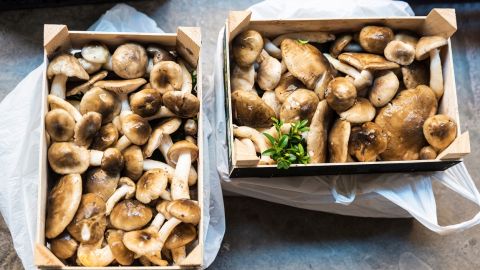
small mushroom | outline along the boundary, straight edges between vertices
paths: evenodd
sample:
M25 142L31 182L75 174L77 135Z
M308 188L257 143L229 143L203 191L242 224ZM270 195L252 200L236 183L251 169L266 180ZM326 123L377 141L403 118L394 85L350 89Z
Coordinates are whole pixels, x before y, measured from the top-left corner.
M422 160L432 160L436 158L437 156L436 150L431 146L426 146L422 148L421 149L419 154L419 158Z
M244 91L251 91L251 89L253 89L255 82L255 72L253 64L248 67L244 67L237 65L235 65L232 70L231 75L231 89L232 93L239 90Z
M390 28L381 26L366 26L361 29L359 36L359 42L364 50L370 53L383 54L384 50L388 43L394 39L394 33Z
M113 93L104 90L98 87L94 87L85 93L80 103L80 111L83 115L89 112L96 112L102 114L102 123L106 123L111 122L114 117L120 113L120 101L117 96Z
M143 172L144 160L141 148L139 146L135 145L131 145L123 151L124 160L125 164L124 166L123 175L133 180L134 181L138 180L141 176Z
M120 265L127 266L132 264L134 260L134 253L126 248L122 241L123 239L124 231L120 230L116 230L110 229L112 230L107 230L106 235L107 242L109 246L113 256Z
M158 199L165 190L167 186L168 182L168 178L166 173L162 170L158 169L153 169L155 170L150 170L144 173L137 183L136 194L135 196L137 200L143 203L147 204L154 200Z
M85 185L86 193L94 193L99 196L106 202L110 196L114 193L119 182L120 174L110 174L100 168L92 168L86 171L85 176Z
M179 90L182 88L183 80L183 74L182 69L180 65L172 61L163 61L154 65L150 74L150 83L153 88L159 91L163 95L170 91Z
M68 233L64 232L59 236L55 238L50 241L50 249L54 255L60 259L65 260L70 258L74 256L77 250L78 246L78 244Z
M438 114L427 118L423 126L423 133L428 143L435 149L440 152L449 146L455 139L457 135L457 124L452 118L447 115L443 114Z
M103 239L103 235L106 229L105 204L104 200L99 196L93 193L87 193L82 196L78 209L71 223L67 226L67 230L74 239L83 244L93 244Z
M443 83L443 76L442 67L439 48L447 45L448 41L444 37L438 36L427 36L421 38L418 42L416 48L416 60L420 61L430 57L430 82L429 86L434 92L438 100L442 96L444 92Z
M266 38L263 38L264 47L263 48L268 54L275 58L280 60L282 57L281 53L281 49L276 45L272 43L273 42Z
M337 119L334 124L330 131L328 138L329 162L334 163L342 163L347 162L349 154L348 153L348 146L351 130L351 126L350 122L341 119Z
M146 143L150 136L152 131L151 127L147 120L136 114L131 113L121 117L122 130L124 134L113 146L121 151L125 149L132 144L138 145L142 145Z
M175 60L173 55L166 50L156 45L149 45L146 49L147 53L151 56L153 57L154 64L155 64L162 61L173 61Z
M99 87L106 90L113 92L117 94L120 100L121 104L121 111L131 111L130 105L128 101L128 94L136 90L142 85L146 83L146 80L142 78L126 80L111 80L99 81L94 84L95 87Z
M70 174L62 177L56 184L50 192L48 197L46 218L45 223L45 237L51 239L58 237L72 220L80 204L82 193L82 180L80 174Z
M397 40L393 40L389 42L385 48L384 53L386 59L390 61L394 62L400 65L408 65L412 63L414 61L415 57L415 47L414 47L409 44L402 41Z
M254 63L257 59L261 52L263 48L263 40L261 35L257 31L251 30L247 30L237 35L233 41L232 45L233 57L237 65L244 67L248 67Z
M284 103L287 98L291 93L300 88L305 88L305 86L289 72L287 72L283 74L282 75L279 83L275 89L275 93L278 100L281 104Z
M108 244L102 247L104 241L103 236L100 240L95 243L91 244L80 244L77 253L77 260L79 263L81 265L89 267L103 267L108 265L114 261L114 257L110 248Z
M196 116L200 109L200 103L197 97L189 92L175 91L169 91L163 95L163 101L166 107L170 110L176 115L183 118L188 118Z
M331 56L335 58L338 57L338 56L351 41L353 38L354 37L350 34L345 34L338 37L337 37L331 46L329 51Z
M361 91L371 85L373 80L373 74L368 70L363 70L359 71L353 67L344 63L343 63L329 55L328 54L324 54L325 56L335 69L352 77L353 79L353 83L357 90L357 91Z
M197 127L197 123L195 120L191 119L187 119L184 124L184 131L186 135L195 136L197 135L198 128Z
M101 166L101 169L111 174L116 174L120 173L123 168L124 164L124 159L122 153L118 149L114 148L108 148L104 151L94 150L90 150L90 166Z
M153 116L160 108L162 104L162 97L159 91L154 89L144 89L132 94L129 98L131 110L135 113L143 117Z
M54 95L62 99L65 99L66 88L66 84L68 77L76 77L83 80L89 80L89 75L83 68L78 61L78 59L71 55L67 54L61 54L53 59L49 64L47 70L47 76L49 79L53 79L51 84L50 93L52 95Z
M110 53L107 47L103 44L99 42L95 41L88 43L82 47L81 54L83 58L84 59L92 63L104 64L108 61L110 57Z
M105 207L105 214L108 215L110 214L115 204L123 198L129 199L133 197L135 194L136 186L134 182L130 179L127 177L121 177L119 181L118 187L115 191L109 198L106 202Z
M375 107L371 104L369 100L364 98L359 97L354 105L349 109L339 114L341 119L343 119L353 124L360 124L366 122L372 121L375 117L376 113Z
M86 148L78 146L76 144L69 142L55 142L49 147L48 152L48 160L51 167L53 171L59 174L73 174L78 173L80 174L84 172L88 169L90 156L88 151Z
M338 77L330 81L325 92L325 97L329 106L338 113L345 111L352 107L355 103L357 96L357 92L355 87L353 83L349 80L342 77Z
M168 174L167 175L169 182L172 182L174 177L175 177L175 168L167 164L160 161L147 159L143 161L143 170L147 171L150 170L155 169L159 169L164 171ZM191 186L195 184L198 178L198 175L196 171L192 166L188 174L188 185ZM166 195L163 192L161 196ZM175 165L173 162L171 164ZM167 156L168 158L168 154L167 152Z
M86 82L68 91L67 90L66 96L71 96L76 95L80 93L85 93L92 88L93 85L98 81L102 80L108 75L108 71L101 71L96 74L90 77L90 79Z
M112 70L120 77L124 79L131 79L140 78L144 76L147 67L148 59L145 49L140 45L133 43L128 43L118 46L111 58L112 64Z
M263 95L262 94L262 99L268 106L274 110L276 115L275 117L278 118L280 113L281 104L278 100L274 91L265 91Z
M115 127L113 123L109 123L107 124L102 126L93 139L91 146L90 144L91 149L102 151L112 146L118 139L118 131L116 127Z
M272 42L275 46L280 46L285 39L299 40L306 41L313 43L325 43L329 41L335 40L335 36L333 34L326 32L295 32L293 33L289 33L283 34L275 38Z
M250 139L255 145L258 149L260 153L260 154L267 150L270 147L268 147L266 139L263 134L262 134L253 128L246 126L234 126L233 134L235 137L243 139L244 138ZM268 156L264 156L262 154L259 163L261 165L270 165L276 163Z
M310 157L309 163L322 163L326 161L327 155L327 144L328 128L329 124L331 111L328 105L326 100L321 100L318 104L314 113L312 120L310 124L310 129L307 136L307 151Z
M86 113L82 116L81 120L76 123L74 131L75 135L74 141L77 145L87 147L90 145L98 131L100 130L102 122L102 114L95 112L91 111Z
M421 62L414 61L413 63L407 66L402 66L401 69L404 84L407 89L413 89L417 87L419 85L428 85L429 81L429 76L427 67Z
M102 64L94 63L88 61L82 58L78 58L78 60L83 69L89 74L92 74L98 71L102 68Z
M236 124L243 125L253 127L269 127L273 124L271 118L275 116L275 111L271 108L257 95L250 92L244 91L237 91L232 94L232 100L233 116Z
M186 256L186 251L185 246L192 242L192 241L196 239L197 233L195 227L191 224L186 223L182 223L177 226L173 230L170 235L165 242L164 247L171 250L173 260L175 264L179 264Z
M354 53L346 52L339 55L338 59L341 61L346 63L360 70L364 70L367 69L371 71L376 70L383 70L399 68L399 65L396 63L388 61L382 56L374 54L368 53Z
M316 109L319 102L319 98L313 91L305 89L298 89L291 94L290 94L282 105L280 112L280 119L286 123L292 123L301 120L307 119L310 124Z
M395 33L394 40L396 40L401 41L410 45L415 49L418 42L418 38L413 34L409 32L401 31L396 34Z
M153 215L151 208L147 206L136 200L127 199L121 201L115 205L109 216L110 223L114 228L119 229L126 231L138 230L144 227L152 219Z
M387 147L388 139L387 133L384 132L380 126L372 122L366 122L360 126L356 126L352 128L350 138L348 145L349 154L353 156L359 161L364 162L375 161L379 155L385 151Z
M273 91L278 84L282 73L281 70L281 63L275 58L271 56L263 49L258 59L259 67L257 73L257 77L256 81L260 88L265 91Z
M376 107L382 107L389 103L393 99L397 92L399 88L399 81L397 77L394 72L390 71L384 71L375 79L372 87L369 94L369 99L372 105Z
M45 128L47 132L50 136L51 140L61 142L69 141L74 135L75 121L73 117L66 111L62 109L53 109L48 112L45 116Z
M182 122L180 118L176 117L172 117L165 120L165 121L161 122L155 127L143 149L143 153L144 157L150 157L156 149L160 146L163 134L169 135L177 131L180 126Z
M171 191L172 199L176 200L189 198L188 180L188 176L190 171L191 163L197 160L199 152L198 147L190 142L185 140L177 142L169 149L168 154L169 160L176 165L174 177L171 184Z

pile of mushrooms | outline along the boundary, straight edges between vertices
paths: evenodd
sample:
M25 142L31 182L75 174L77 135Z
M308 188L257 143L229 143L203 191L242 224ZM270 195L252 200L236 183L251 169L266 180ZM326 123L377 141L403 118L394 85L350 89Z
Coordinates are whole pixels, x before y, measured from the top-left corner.
M90 42L78 50L57 54L48 65L47 74L50 84L50 93L48 97L49 110L44 118L48 145L48 161L53 172L53 185L48 197L45 230L47 245L53 253L66 264L93 267L112 265L179 265L198 242L198 230L201 214L195 191L197 179L196 162L199 152L196 142L198 129L197 120L200 105L192 75L193 69L174 52L156 45L145 46L135 43L127 43L111 49L100 42Z
M454 119L446 115L437 114L440 100L444 93L440 50L449 43L443 36L427 36L419 37L414 33L402 31L396 32L386 26L365 26L355 33L300 32L288 33L275 37L267 37L254 30L246 30L234 38L231 45L232 58L231 62L230 83L236 152L243 155L260 157L258 165L276 164L274 160L260 154L270 147L270 141L261 133L266 132L278 139L278 135L273 127L272 116L283 121L282 133L287 133L292 123L304 119L308 120L309 130L304 136L311 163L331 163L432 159L452 143L457 135L457 126Z

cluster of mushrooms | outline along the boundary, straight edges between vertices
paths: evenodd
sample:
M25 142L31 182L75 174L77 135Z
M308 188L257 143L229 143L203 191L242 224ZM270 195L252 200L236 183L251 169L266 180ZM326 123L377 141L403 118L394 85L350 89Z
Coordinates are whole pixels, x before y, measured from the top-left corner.
M435 159L439 152L445 149L457 137L457 124L451 117L436 112L444 91L440 48L448 44L448 40L440 36L427 36L419 37L414 33L402 31L395 33L391 28L383 26L365 26L355 33L300 32L283 34L270 40L254 30L246 30L234 38L231 48L233 61L230 80L233 113L235 145L237 151L255 156L269 148L271 142L261 133L265 132L277 138L277 131L273 127L272 116L285 122L281 130L283 134L288 133L292 122L308 119L309 131L304 134L311 163L334 162L332 163L430 159ZM276 164L269 156L261 156L258 164Z
M45 124L48 147L48 161L53 172L52 179L57 179L48 196L45 232L50 250L66 264L86 266L129 265L158 265L163 266L180 263L198 242L197 227L200 221L201 213L196 197L197 172L195 166L199 151L196 144L197 132L197 120L200 104L195 93L192 68L173 51L169 51L156 45L145 47L136 43L126 43L117 47L112 55L107 45L97 42L90 42L80 49L58 54L48 65L47 76L50 81L49 110L45 117Z

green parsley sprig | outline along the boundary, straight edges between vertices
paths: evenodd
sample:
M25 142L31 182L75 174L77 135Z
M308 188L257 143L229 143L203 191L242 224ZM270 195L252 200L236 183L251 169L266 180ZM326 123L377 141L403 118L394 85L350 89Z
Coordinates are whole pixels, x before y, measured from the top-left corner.
M297 42L300 44L305 45L303 44L308 44L309 42L309 40L305 40L297 39Z
M310 158L304 147L305 143L304 139L302 137L302 133L310 130L307 126L308 120L304 120L298 121L292 124L289 133L285 134L282 133L281 128L284 122L273 117L272 119L275 128L278 134L278 138L275 138L267 133L263 133L267 138L270 141L271 147L263 152L262 155L270 157L277 162L277 169L288 169L291 164L306 164L309 162Z

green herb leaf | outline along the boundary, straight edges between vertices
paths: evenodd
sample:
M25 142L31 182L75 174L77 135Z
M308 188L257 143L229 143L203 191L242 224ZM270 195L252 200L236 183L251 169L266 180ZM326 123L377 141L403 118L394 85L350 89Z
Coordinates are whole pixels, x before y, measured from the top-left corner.
M309 40L304 40L298 39L297 42L303 45L306 44L308 44Z
M263 133L263 135L267 137L267 138L273 147L274 144L275 146L275 138L269 134L267 133Z

